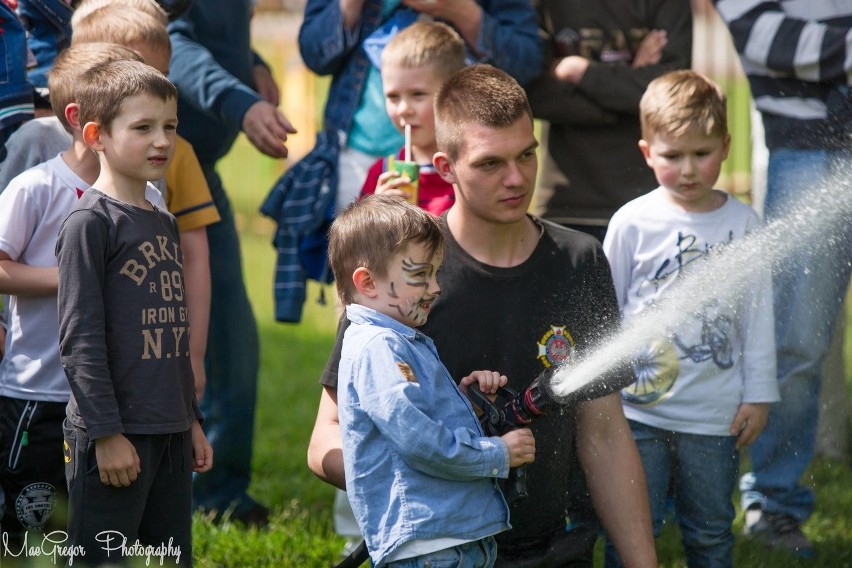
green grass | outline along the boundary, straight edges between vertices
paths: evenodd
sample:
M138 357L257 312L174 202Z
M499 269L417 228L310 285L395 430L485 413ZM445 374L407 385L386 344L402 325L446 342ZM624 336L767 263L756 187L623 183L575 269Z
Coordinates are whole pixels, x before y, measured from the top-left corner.
M323 287L328 304L321 306L317 302L321 286L310 284L304 318L301 324L281 324L273 321L272 280L274 253L270 243L274 225L257 214L257 208L279 173L281 165L260 157L241 139L220 169L236 209L242 236L244 271L260 329L261 345L261 366L252 495L272 507L272 522L266 531L247 530L232 524L214 526L198 515L195 520L195 556L200 567L229 566L289 566L322 567L332 565L345 542L333 532L331 512L334 490L312 475L306 465L306 450L320 393L318 378L332 344L336 318L333 287ZM817 560L796 562L783 554L775 554L738 537L735 552L735 566L783 568L794 566L852 567L852 472L847 465L820 459L809 469L807 481L817 489L819 509L805 527L806 534L814 541L818 555ZM677 529L669 526L657 544L662 567L685 566ZM739 535L742 519L739 515L735 529ZM847 352L852 354L852 346L847 342ZM598 566L602 563L598 549Z

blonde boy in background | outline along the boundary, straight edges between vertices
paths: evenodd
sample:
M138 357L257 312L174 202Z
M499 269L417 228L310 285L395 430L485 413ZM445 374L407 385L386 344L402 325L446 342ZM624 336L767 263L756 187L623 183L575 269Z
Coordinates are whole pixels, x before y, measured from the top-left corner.
M734 538L731 528L735 515L732 497L739 473L739 449L752 443L766 424L769 404L779 399L775 370L774 328L769 275L758 270L746 287L684 310L681 324L638 356L634 365L638 382L622 391L624 409L645 469L655 537L659 535L665 519L667 495L671 486L688 566L732 566ZM603 246L609 262L622 315L626 322L663 300L680 277L704 263L714 251L743 238L761 224L755 211L714 186L730 146L725 95L717 84L693 71L674 71L652 81L640 102L642 137L639 147L661 186L621 207L611 220ZM620 566L620 559L608 545L607 566Z
M443 180L432 165L432 158L437 151L433 105L434 97L448 77L465 65L465 48L463 39L449 25L432 21L419 21L402 30L390 40L381 55L381 74L387 112L393 124L402 132L407 124L411 130L411 160L419 165L419 180L416 204L438 216L447 210L455 201L452 185ZM373 193L404 197L413 203L409 188L411 181L407 176L388 170L389 157L377 161L368 172L361 194L366 195ZM404 148L399 151L395 159L404 160Z

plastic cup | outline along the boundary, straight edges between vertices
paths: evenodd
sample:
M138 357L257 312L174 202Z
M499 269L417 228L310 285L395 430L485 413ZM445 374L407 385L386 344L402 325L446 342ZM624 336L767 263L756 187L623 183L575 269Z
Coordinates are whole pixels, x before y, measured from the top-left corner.
M407 176L412 182L399 187L407 193L406 201L415 205L418 205L419 179L419 166L416 162L412 162L400 160L392 156L388 161L388 170L397 172L402 176Z

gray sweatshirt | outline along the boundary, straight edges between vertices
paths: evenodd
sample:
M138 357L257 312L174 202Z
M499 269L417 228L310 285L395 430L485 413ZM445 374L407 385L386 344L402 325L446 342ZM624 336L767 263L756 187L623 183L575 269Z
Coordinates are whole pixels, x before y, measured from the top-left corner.
M189 324L183 286L182 259L176 222L173 216L162 209L146 210L116 200L91 188L83 194L75 208L61 226L56 248L59 268L59 322L60 358L71 387L72 395L68 408L68 417L75 426L86 429L91 440L116 433L159 434L187 431L200 416L194 395L194 384L189 355Z

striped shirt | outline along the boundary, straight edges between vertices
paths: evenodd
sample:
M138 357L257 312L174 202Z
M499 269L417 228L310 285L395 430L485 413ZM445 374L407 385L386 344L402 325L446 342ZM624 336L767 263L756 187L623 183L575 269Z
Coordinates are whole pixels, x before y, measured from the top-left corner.
M762 112L768 148L835 148L852 147L849 124L852 120L852 97L848 88L852 77L852 2L845 0L714 0L717 10L729 28L751 87L756 106Z

